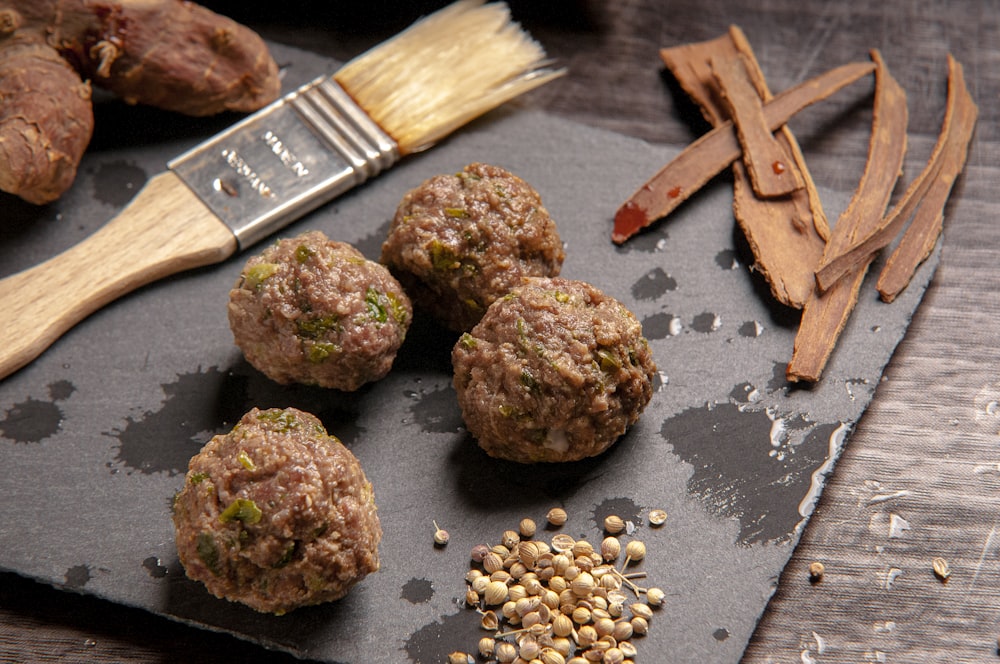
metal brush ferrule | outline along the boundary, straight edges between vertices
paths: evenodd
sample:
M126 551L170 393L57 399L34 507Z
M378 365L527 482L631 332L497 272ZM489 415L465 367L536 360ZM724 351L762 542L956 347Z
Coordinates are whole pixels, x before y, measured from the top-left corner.
M171 161L168 165L234 233L242 249L268 236L289 223L393 165L399 158L398 145L350 97L332 77L325 75L305 85Z

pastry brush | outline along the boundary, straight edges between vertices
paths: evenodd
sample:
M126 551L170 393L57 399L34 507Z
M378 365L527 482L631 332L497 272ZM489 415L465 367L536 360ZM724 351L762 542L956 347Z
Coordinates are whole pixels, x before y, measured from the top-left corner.
M0 350L0 380L32 361L69 329L100 308L136 288L180 271L220 262L393 165L402 156L425 149L474 118L564 73L550 67L542 47L511 19L507 4L461 0L421 19L396 36L353 59L332 75L325 75L297 89L170 162L165 171L151 178L118 215L88 238L47 261L0 281L0 310L5 311L5 342Z

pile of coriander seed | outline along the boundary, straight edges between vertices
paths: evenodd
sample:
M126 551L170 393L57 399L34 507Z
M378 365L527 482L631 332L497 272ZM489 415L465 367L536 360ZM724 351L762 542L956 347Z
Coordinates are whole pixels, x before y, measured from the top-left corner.
M480 614L482 628L490 633L478 643L479 661L507 664L632 664L637 653L632 639L646 635L655 609L665 601L662 589L644 586L645 574L634 569L646 554L645 544L637 539L621 542L626 523L614 514L604 520L605 536L598 546L563 533L557 533L547 542L536 537L536 524L530 519L521 520L517 530L505 530L496 545L480 544L471 549L472 565L466 576L467 586L465 604ZM561 508L552 508L546 517L552 528L565 525L568 514ZM448 664L470 664L478 660L464 651L450 654Z

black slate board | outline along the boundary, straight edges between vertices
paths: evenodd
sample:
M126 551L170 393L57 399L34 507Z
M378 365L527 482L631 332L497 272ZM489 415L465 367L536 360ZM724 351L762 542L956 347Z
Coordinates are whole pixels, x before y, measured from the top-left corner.
M0 568L319 660L335 662L438 662L455 649L473 651L480 634L477 614L461 606L469 549L529 516L541 523L549 506L564 505L571 517L562 531L596 541L604 515L613 512L630 521L651 552L640 568L668 594L648 636L636 640L642 662L668 651L673 662L737 662L762 613L836 458L864 410L937 265L937 253L922 267L910 288L892 305L881 304L869 282L820 385L802 390L783 381L798 315L773 304L758 276L748 269L749 255L732 219L730 183L723 175L665 222L618 248L609 241L611 215L618 204L683 146L656 146L511 107L488 116L427 153L412 158L284 230L282 236L318 228L375 258L402 193L434 174L453 172L472 160L504 165L537 187L559 227L568 251L563 276L587 280L623 301L642 320L660 370L657 390L641 421L615 447L597 459L556 466L525 467L488 459L464 431L451 384L449 353L455 337L418 317L393 371L384 381L353 394L276 386L248 366L233 345L225 314L226 295L247 256L156 283L117 301L70 332L36 362L0 383ZM173 546L169 507L189 459L211 435L226 430L251 407L294 406L314 412L358 456L375 488L383 525L382 568L341 601L274 618L213 598L183 575ZM207 137L233 119L192 121L107 101L98 109L99 132L72 191L56 205L36 209L2 197L5 231L0 247L0 275L12 274L62 250L98 229L170 158ZM336 64L301 51L275 45L289 89ZM451 532L452 542L443 550L432 546L433 519ZM669 512L667 524L654 530L645 517L655 507ZM847 201L821 191L831 220Z

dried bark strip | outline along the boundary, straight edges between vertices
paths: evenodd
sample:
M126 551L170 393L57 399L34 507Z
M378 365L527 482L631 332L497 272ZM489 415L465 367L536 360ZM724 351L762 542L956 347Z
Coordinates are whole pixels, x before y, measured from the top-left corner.
M787 125L782 125L773 137L797 167L805 187L784 198L761 200L754 191L742 162L734 161L734 215L753 253L757 270L765 277L776 300L800 309L813 290L815 266L821 257L829 230L821 202L797 142ZM711 58L742 61L743 69L761 101L770 101L772 97L761 69L745 36L740 29L734 26L725 35L708 41L661 50L661 58L690 97L698 103L705 118L715 126L725 122L728 115L710 66Z
M876 85L871 138L866 165L857 190L833 229L827 246L829 251L837 252L869 233L880 223L901 170L906 147L908 113L905 93L889 72L878 51L872 51L872 58L876 65ZM792 358L786 369L786 378L791 381L818 381L857 301L860 288L873 255L822 294L817 287L804 307L799 329L794 342Z
M964 168L978 112L977 108L963 85L962 119L950 136L945 162L897 247L888 260L881 273L876 287L885 302L892 302L898 294L906 288L919 265L931 254L943 229L945 207L957 178Z
M792 157L767 126L763 114L763 100L751 81L742 57L737 54L734 58L721 55L711 57L709 63L722 101L734 126L743 151L743 162L754 192L758 197L770 199L788 195L804 186L799 170Z
M974 128L978 110L966 86L962 66L949 54L948 59L948 95L942 127L931 155L923 170L910 184L898 203L875 231L849 248L822 263L817 271L817 282L824 291L861 261L876 253L892 242L907 221L916 213L904 238L884 268L877 285L884 301L891 302L909 282L917 265L925 259L934 246L941 231L935 222L950 194L954 181L964 167L967 150ZM931 233L917 242L917 236L922 233ZM905 253L911 256L905 262L901 257Z
M875 231L849 248L821 263L816 273L816 280L822 290L828 288L861 260L887 246L899 233L905 223L922 204L923 199L940 176L949 151L958 151L958 172L964 165L965 153L972 135L978 111L966 85L961 65L949 54L948 59L948 97L938 139L924 168L913 180L896 205Z
M727 121L705 134L690 145L641 187L620 207L615 216L612 240L620 244L655 221L666 216L716 175L739 158L741 150L734 133L732 123ZM763 108L769 126L776 130L797 112L832 95L841 89L872 72L874 67L871 63L859 62L841 66L791 88L778 95Z

